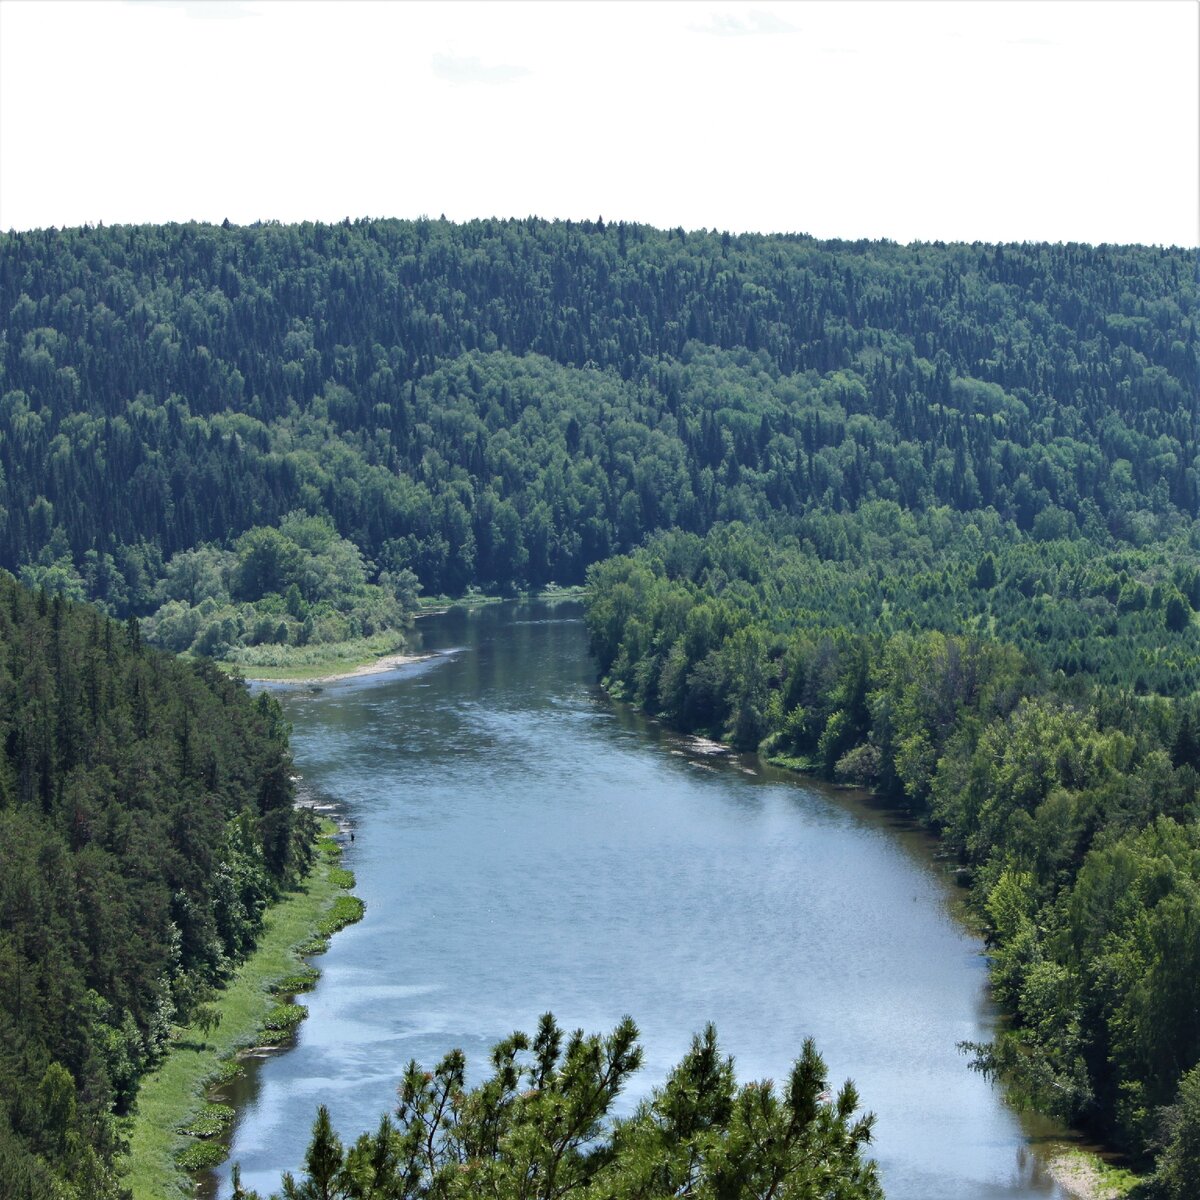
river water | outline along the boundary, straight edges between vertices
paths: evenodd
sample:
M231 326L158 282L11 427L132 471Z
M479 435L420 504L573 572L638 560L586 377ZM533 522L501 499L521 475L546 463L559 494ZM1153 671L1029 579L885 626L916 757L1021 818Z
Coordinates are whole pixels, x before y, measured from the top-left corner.
M750 757L714 758L599 694L578 604L508 604L426 617L418 623L422 647L437 656L388 674L282 694L299 770L315 795L338 804L356 834L344 855L367 907L366 918L334 937L295 1046L256 1065L237 1087L231 1159L241 1162L243 1183L268 1194L286 1169L299 1170L317 1105L325 1102L344 1142L377 1125L409 1058L431 1066L449 1049L461 1045L480 1078L490 1044L551 1010L564 1027L606 1032L627 1012L640 1026L646 1059L625 1108L660 1081L711 1019L740 1079L784 1078L806 1035L815 1037L835 1087L850 1077L877 1118L874 1152L889 1200L992 1200L1063 1196L1039 1162L1037 1143L1055 1132L1023 1122L955 1048L958 1041L988 1039L994 1024L981 947L955 917L959 897L921 833L869 803L790 778ZM218 1194L229 1196L228 1163L219 1174Z

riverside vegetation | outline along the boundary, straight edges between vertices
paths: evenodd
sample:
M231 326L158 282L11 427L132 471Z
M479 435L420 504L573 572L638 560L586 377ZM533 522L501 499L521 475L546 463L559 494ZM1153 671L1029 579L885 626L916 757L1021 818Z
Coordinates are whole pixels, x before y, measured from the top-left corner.
M0 575L0 1062L0 1192L17 1200L114 1200L125 1193L112 1163L121 1143L119 1119L135 1104L139 1079L170 1050L174 1029L211 1013L210 998L255 945L267 905L305 876L313 858L312 819L292 806L291 758L278 706L267 694L254 698L206 661L184 662L142 643L136 623L121 626L87 606L33 592Z
M291 1037L307 1012L294 998L314 986L321 973L299 957L321 952L334 932L361 917L363 902L343 892L354 885L353 874L337 865L341 856L333 822L325 820L313 869L304 880L266 910L257 946L209 1003L194 1012L191 1025L177 1033L168 1056L140 1081L134 1114L129 1123L122 1181L136 1200L164 1200L191 1195L194 1182L184 1173L212 1168L226 1158L224 1135L235 1114L229 1105L208 1102L211 1088L223 1086L243 1072L238 1056L244 1048L279 1045Z
M848 242L530 219L90 228L0 235L0 564L48 598L87 599L170 649L280 667L329 643L396 644L418 593L512 592L591 576L594 646L611 686L672 720L902 798L937 826L968 872L996 954L996 992L1014 1018L1012 1031L977 1057L1036 1103L1090 1124L1153 1168L1160 1193L1187 1196L1197 1175L1197 585L1200 389L1194 252L1177 248ZM263 812L251 824L271 887L295 866ZM197 884L192 923L210 919L210 899ZM43 756L61 734L41 708ZM90 1069L55 1052L78 1089ZM143 1044L152 1026L141 1008L129 1010Z
M1177 630L1158 608L1121 613L1118 561L1138 565L1149 592L1193 579L1196 542L1161 547L1152 555L1078 557L1073 546L1026 548L1013 531L993 526L989 537L967 518L921 521L868 506L841 525L850 536L844 558L825 560L805 537L729 526L707 536L661 533L642 550L594 568L587 615L593 647L610 689L685 729L763 752L786 764L880 792L927 819L962 864L991 950L993 991L1013 1020L992 1045L970 1047L977 1068L1003 1076L1015 1096L1094 1131L1143 1162L1159 1161L1149 1192L1184 1200L1200 1181L1200 782L1200 700L1195 691L1198 641L1194 616ZM1068 635L1089 612L1097 634L1081 644L1095 673L1051 668L1080 651ZM1152 677L1164 688L1176 679L1181 695L1148 692L1139 663L1171 663ZM1040 575L1030 597L1019 586L1031 568Z

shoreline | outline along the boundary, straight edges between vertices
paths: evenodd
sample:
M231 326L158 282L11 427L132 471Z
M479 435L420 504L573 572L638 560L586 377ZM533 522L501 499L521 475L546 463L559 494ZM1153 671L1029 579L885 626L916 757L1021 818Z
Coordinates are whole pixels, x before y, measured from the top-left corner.
M669 753L688 757L692 765L712 772L711 760L722 759L736 768L739 756L751 756L803 784L886 806L888 810L905 818L930 841L930 854L942 839L920 823L901 805L896 805L878 792L855 785L840 784L822 777L810 760L777 755L762 755L756 750L740 751L728 743L672 726L610 689L602 679L598 687L610 703L620 704L652 723L659 724L678 745L668 745ZM1044 1171L1070 1200L1121 1200L1145 1178L1110 1162L1111 1148L1084 1141L1084 1134L1065 1125L1068 1135L1055 1138L1039 1152L1031 1140L1028 1144ZM965 898L958 903L955 919L975 938L982 939L965 905ZM1029 1112L1041 1116L1037 1109Z
M1085 1149L1064 1148L1056 1153L1049 1154L1044 1161L1047 1172L1061 1188L1076 1200L1121 1200L1138 1180L1131 1172L1109 1165L1099 1153Z
M312 669L325 673L310 675L297 674L289 677L251 676L244 676L246 683L267 684L329 684L383 673L416 663L425 661L438 656L432 652L415 654L395 652L341 671L328 672L328 664L317 666Z
M246 683L257 685L326 685L383 673L436 657L436 652L409 652L401 648L392 648L379 657L356 658L351 654L340 660L335 653L313 663L293 666L266 667L225 660L217 663L224 671L239 673ZM474 595L458 598L434 597L422 599L411 616L415 622L423 617L443 614L454 608L470 609L503 603L537 601L545 603L580 601L587 591L583 586L566 587L512 596ZM330 651L355 646L356 642L328 643Z
M318 857L304 883L267 909L257 947L210 1002L222 1017L215 1029L202 1030L194 1025L178 1028L167 1056L139 1081L133 1113L125 1127L129 1149L119 1164L134 1200L188 1200L196 1194L198 1176L226 1159L233 1112L212 1103L209 1093L241 1072L240 1061L247 1056L280 1048L273 1017L287 1007L288 1034L305 1014L287 1003L313 985L320 972L306 963L305 958L324 950L332 933L362 916L362 902L348 891L354 886L352 874L340 867L341 847L332 838L339 831L328 821L318 840Z

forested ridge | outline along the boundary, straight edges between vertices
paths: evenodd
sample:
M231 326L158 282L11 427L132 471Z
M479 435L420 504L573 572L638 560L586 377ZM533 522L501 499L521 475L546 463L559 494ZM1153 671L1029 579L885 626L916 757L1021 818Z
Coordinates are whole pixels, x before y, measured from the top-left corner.
M427 592L581 582L587 566L662 526L702 533L716 521L855 507L875 497L911 508L987 509L1039 535L1151 540L1198 509L1195 256L1181 249L1069 245L914 245L656 230L639 225L529 221L363 221L339 225L119 227L13 233L0 237L0 309L4 323L0 409L0 566L103 601L117 615L151 612L170 556L208 542L224 547L254 526L274 526L291 511L328 517L376 571L413 571Z
M0 564L49 597L87 598L171 649L259 662L284 649L398 631L418 592L457 594L589 582L592 643L610 688L679 725L893 797L929 820L959 859L994 955L994 985L1013 1025L975 1058L1039 1106L1089 1126L1153 1167L1158 1194L1177 1200L1200 1189L1200 847L1197 842L1200 727L1200 367L1195 250L1130 246L849 242L531 219L375 221L322 225L104 227L0 234Z
M28 590L0 572L0 1192L9 1200L109 1200L122 1194L112 1163L120 1138L116 1117L129 1109L141 1073L165 1052L173 1025L187 1019L254 944L265 906L309 864L311 834L293 812L290 754L278 706L266 694L256 698L206 661L188 663L142 644L136 624L120 625L90 607Z

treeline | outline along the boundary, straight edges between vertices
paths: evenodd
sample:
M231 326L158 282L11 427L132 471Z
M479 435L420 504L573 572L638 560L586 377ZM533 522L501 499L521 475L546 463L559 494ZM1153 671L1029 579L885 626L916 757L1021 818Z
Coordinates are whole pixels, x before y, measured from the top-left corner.
M850 630L888 635L913 629L972 634L1011 643L1031 654L1048 670L1131 688L1137 694L1187 695L1200 687L1200 526L1144 548L1099 546L1086 539L1043 541L1026 535L991 512L963 514L940 508L913 515L892 502L868 502L855 513L815 513L798 520L774 519L749 525L735 521L705 537L671 535L652 539L652 554L664 559L671 574L689 576L720 596L735 596L740 607L758 619L785 612L811 630ZM719 725L721 719L705 716L702 721Z
M183 1022L253 946L265 907L310 862L310 830L294 813L288 735L275 702L265 694L256 698L206 662L186 663L142 644L136 621L120 626L90 607L29 591L0 571L0 1193L10 1200L115 1200L123 1193L111 1167L119 1136L115 1120L133 1101L139 1075L164 1052L174 1024Z
M362 552L368 580L410 569L428 593L580 582L589 563L634 547L647 529L674 527L703 534L716 521L855 508L876 499L911 509L992 510L1034 536L1141 544L1168 535L1200 506L1195 266L1190 251L1137 247L846 242L535 221L364 221L351 224L89 228L0 235L0 565L57 588L70 579L118 615L150 613L170 558L205 543L230 550L234 538L296 512L325 517Z
M1071 1122L1083 1124L1147 1162L1157 1158L1159 1194L1183 1200L1200 1173L1200 696L1185 682L1177 696L1136 696L1127 683L1106 685L1046 669L1060 641L1053 621L1042 631L1005 615L1022 607L1011 597L993 613L951 595L944 608L923 606L921 574L904 575L921 557L921 537L893 537L893 559L869 552L882 577L858 583L860 599L849 599L836 564L820 564L800 543L734 527L701 538L661 534L640 551L593 568L587 617L593 648L610 689L679 726L895 798L929 820L962 863L992 950L994 991L1013 1021L992 1047L975 1047L979 1067L1004 1074L1018 1095ZM977 556L965 587L987 596L1031 555L1017 542ZM1162 592L1190 578L1195 549L1157 567ZM1056 569L1102 580L1112 564L1072 562L1068 556ZM952 557L936 571L949 579L966 573ZM1166 648L1174 636L1163 613L1157 639ZM1086 586L1068 614L1091 602ZM1185 660L1195 670L1195 642Z
M865 1158L874 1116L859 1114L857 1090L848 1081L835 1096L829 1090L825 1064L809 1038L782 1088L767 1081L736 1085L732 1059L721 1054L712 1024L694 1039L688 1054L631 1117L613 1119L611 1107L643 1059L636 1026L627 1016L608 1036L565 1033L547 1013L533 1038L518 1031L491 1049L491 1075L475 1088L466 1088L466 1060L461 1050L450 1051L431 1072L411 1061L399 1086L395 1121L389 1113L347 1149L333 1130L326 1107L319 1108L301 1180L285 1173L281 1200L465 1200L483 1195L503 1200L672 1200L677 1197L774 1197L780 1200L882 1200L874 1163ZM235 1166L233 1200L260 1200L258 1194L242 1189Z

